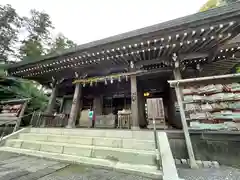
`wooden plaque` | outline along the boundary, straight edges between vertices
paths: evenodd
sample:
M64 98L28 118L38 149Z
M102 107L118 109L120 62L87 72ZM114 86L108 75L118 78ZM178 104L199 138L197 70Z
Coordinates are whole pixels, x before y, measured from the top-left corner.
M164 108L163 102L162 98L150 98L148 99L147 100L147 107L148 119L154 119L152 118L159 119L165 119Z

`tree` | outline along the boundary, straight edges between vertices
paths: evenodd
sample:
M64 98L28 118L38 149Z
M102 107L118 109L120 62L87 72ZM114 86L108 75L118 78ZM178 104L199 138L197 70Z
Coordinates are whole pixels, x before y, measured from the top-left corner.
M50 17L47 13L36 11L38 10L31 10L30 12L31 16L29 17L24 17L23 20L23 24L24 28L28 34L27 38L23 41L19 51L21 59L24 60L33 60L37 58L38 58L46 53L46 47L51 39L50 37L51 33L49 32L53 29L52 20L51 22Z
M53 53L75 46L73 42L64 36L60 35L52 41L51 36L51 31L53 28L52 22L49 15L44 12L40 12L36 10L30 10L30 16L21 18L16 12L10 5L2 6L0 4L0 60L2 60L6 63L10 55L14 55L22 60L34 60L39 58L47 53ZM35 110L39 110L44 111L47 104L48 98L42 89L37 88L41 85L36 82L19 78L5 76L4 71L0 76L0 99L25 98L30 98L31 100L27 110L27 113L33 112ZM21 42L17 36L21 36L26 35L25 39ZM2 69L4 69L4 65L0 64L0 74ZM16 51L15 47L16 44L21 46ZM19 33L21 28L25 33Z
M63 51L63 50L71 48L76 46L76 44L72 41L65 37L64 35L60 34L53 40L53 41L50 46L50 48L48 52L50 54L52 54Z
M22 59L23 60L32 60L36 59L40 57L44 54L44 48L41 43L41 41L34 38L30 38L30 39L22 41L22 45L19 50L20 56Z
M225 5L235 2L240 1L238 0L209 0L201 7L200 12L201 12L214 8Z
M16 44L18 40L18 36L19 30L21 26L21 19L16 12L16 10L9 5L3 5L5 6L0 5L0 61L5 64L6 64L10 55L14 55L15 53L14 49Z
M24 26L29 34L28 36L29 38L33 38L37 40L46 40L50 39L50 31L54 28L52 24L52 22L49 15L47 13L38 11L34 9L30 11L30 17L23 17Z

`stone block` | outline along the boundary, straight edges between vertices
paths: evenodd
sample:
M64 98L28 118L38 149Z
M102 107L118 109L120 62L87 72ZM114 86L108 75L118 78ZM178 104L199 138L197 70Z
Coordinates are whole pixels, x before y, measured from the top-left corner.
M72 136L77 136L84 137L82 136L88 137L92 137L92 136L96 137L100 137L105 136L105 132L106 130L89 129L88 129L63 129L63 135Z
M128 149L146 150L156 151L155 150L155 145L153 141L149 141L143 140L144 141L132 139L124 139L122 140L123 148Z
M31 128L30 131L30 133L34 133L45 134L47 133L47 128Z
M188 164L186 159L181 159L181 163L184 165L187 165Z
M93 142L92 137L84 137L72 136L68 136L68 142L69 144L84 145L92 145L92 140Z
M135 150L130 151L122 150L118 150L111 148L97 148L95 147L94 149L93 156L97 158L107 159L108 160L117 161L125 163L136 164L155 165L156 163L155 159L155 155L151 153L141 152L133 151Z
M117 148L121 148L122 146L122 140L118 138L119 139L110 138L106 138L94 137L93 140L93 145L98 146L110 147Z
M208 168L211 167L212 163L211 161L203 161L203 166L204 168Z
M181 161L179 159L175 159L175 164L177 165L181 165Z
M153 131L135 131L131 132L133 133L133 139L146 140L150 140L154 141L154 136Z
M10 147L16 148L20 148L22 144L22 141L8 140L7 140L5 144L5 146Z
M32 142L25 142L23 141L21 148L24 149L35 150L39 150L40 148L40 144L39 144Z
M63 133L64 129L62 128L45 128L47 129L47 133L50 134L63 135Z
M47 137L47 141L53 142L68 143L68 137L63 135L48 135Z
M124 130L125 131L121 130L108 130L106 131L105 129L105 137L112 138L124 138L122 139L127 138L132 138L133 136L132 131Z
M45 144L41 144L40 151L51 152L58 153L62 153L63 151L63 146L59 145L55 145L54 143L51 145Z
M78 156L91 157L92 155L92 149L91 145L90 147L69 147L65 146L63 150L63 154L73 155Z
M198 166L199 167L203 167L203 162L200 160L196 160L196 162Z
M23 133L19 135L19 139L33 141L46 141L47 139L47 135L43 134L39 134L27 133Z
M218 162L216 161L212 161L212 166L216 168L219 168L220 166Z

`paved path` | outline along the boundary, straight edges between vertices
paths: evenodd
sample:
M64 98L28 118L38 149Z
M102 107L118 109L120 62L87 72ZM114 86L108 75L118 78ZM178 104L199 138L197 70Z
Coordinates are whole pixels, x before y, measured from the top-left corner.
M138 176L136 176L103 169L94 169L86 166L76 165L71 165L66 163L62 163L50 160L42 159L39 158L20 155L4 152L0 152L0 180L151 180Z
M0 180L151 180L151 179L118 172L108 170L100 169L96 169L84 166L78 165L72 165L64 163L32 157L3 152L0 152ZM228 167L222 167L218 169L203 169L193 170L185 168L179 168L179 173L180 177L186 180L240 180L240 170Z

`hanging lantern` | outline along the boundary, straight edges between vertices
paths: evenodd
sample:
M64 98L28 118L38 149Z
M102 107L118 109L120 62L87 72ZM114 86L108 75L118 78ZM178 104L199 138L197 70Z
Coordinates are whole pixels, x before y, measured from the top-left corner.
M84 88L86 85L84 81L83 86Z
M107 79L105 77L104 84L107 85Z
M94 85L93 84L92 80L90 83L90 86Z
M111 80L110 81L112 85L113 83L113 78L111 76Z
M132 60L130 63L130 68L133 69L134 68L134 64Z
M128 76L126 74L125 79L126 77L126 81L128 81Z
M95 86L97 86L97 81L96 79Z
M121 81L121 77L119 75L118 80L120 83Z

